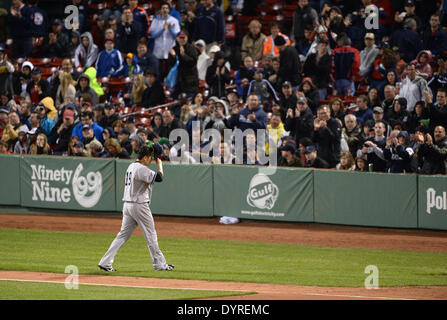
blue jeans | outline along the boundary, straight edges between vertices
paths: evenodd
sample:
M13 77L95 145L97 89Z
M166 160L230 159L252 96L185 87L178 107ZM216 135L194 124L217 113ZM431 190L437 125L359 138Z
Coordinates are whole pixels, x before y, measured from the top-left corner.
M340 79L335 81L335 87L337 91L337 95L341 95L343 96L345 95L354 96L355 92L355 86L353 81L350 81L346 79ZM350 92L347 91L350 90Z

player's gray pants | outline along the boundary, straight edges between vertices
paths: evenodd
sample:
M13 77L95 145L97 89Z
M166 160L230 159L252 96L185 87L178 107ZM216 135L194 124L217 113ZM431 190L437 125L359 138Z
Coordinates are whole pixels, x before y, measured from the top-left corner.
M158 245L157 235L155 230L153 218L148 204L146 203L142 204L125 202L123 206L123 217L121 229L112 243L111 246L98 264L105 267L112 266L115 256L124 243L129 239L137 225L140 226L146 240L151 257L153 266L155 270L165 269L167 266L165 258Z

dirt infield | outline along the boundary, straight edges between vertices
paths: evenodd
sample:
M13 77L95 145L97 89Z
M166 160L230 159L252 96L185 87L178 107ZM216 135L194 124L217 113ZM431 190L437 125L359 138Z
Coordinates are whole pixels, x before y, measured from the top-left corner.
M408 250L431 252L447 252L447 232L335 226L312 224L282 223L245 221L235 225L220 225L217 218L194 218L155 216L157 234L162 237L175 237L287 243L354 248ZM81 275L80 284L106 284L164 288L181 288L214 290L255 291L256 295L234 297L230 299L270 300L281 299L285 300L343 299L447 299L447 287L417 287L381 288L377 290L369 290L362 288L331 288L227 282L200 281L108 276ZM118 233L121 223L121 217L109 217L93 215L44 215L0 214L0 228L12 228L86 232ZM0 271L0 279L28 280L50 282L63 282L66 275L7 271ZM134 233L141 235L139 228Z

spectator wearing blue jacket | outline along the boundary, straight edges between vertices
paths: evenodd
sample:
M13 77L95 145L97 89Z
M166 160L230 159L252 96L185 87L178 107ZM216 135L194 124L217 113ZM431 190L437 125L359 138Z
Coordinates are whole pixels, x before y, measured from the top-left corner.
M199 7L194 22L195 26L196 26L193 37L193 40L203 39L207 45L214 43L223 43L225 39L225 22L224 15L222 11L219 7L215 5L214 0L204 0L203 3L204 7Z
M80 119L81 121L74 127L72 132L72 136L76 136L82 141L84 138L82 131L84 125L88 125L93 129L95 137L99 142L104 143L104 139L103 138L102 133L104 129L95 122L93 120L93 112L89 111L85 111L80 114Z
M31 8L25 5L22 0L14 1L9 13L7 19L9 30L9 36L13 41L13 54L14 58L30 57L33 49L32 32L33 22L31 18L32 12Z
M268 121L267 116L260 104L257 94L251 93L247 98L247 106L239 111L237 108L233 107L232 111L232 115L228 121L228 127L232 129L238 128L243 132L248 129L256 130L261 129L266 129Z
M373 113L372 109L368 108L368 98L364 95L362 95L357 98L357 105L358 109L354 112L355 117L356 115L357 122L363 126L367 120L374 120L373 117Z
M109 38L105 40L105 50L101 51L98 57L95 67L97 71L97 77L101 78L107 76L114 77L118 77L125 76L125 71L123 58L119 50L114 49L114 39Z
M391 47L398 46L403 55L403 59L407 64L414 60L419 52L423 49L423 45L418 33L416 32L417 28L416 20L410 18L404 21L404 29L398 29L392 33L389 42Z
M383 149L384 158L390 162L390 167L388 172L393 173L404 173L413 172L411 164L415 152L409 145L410 141L410 137L407 131L400 131L397 137L392 138L388 138L386 144L384 151Z

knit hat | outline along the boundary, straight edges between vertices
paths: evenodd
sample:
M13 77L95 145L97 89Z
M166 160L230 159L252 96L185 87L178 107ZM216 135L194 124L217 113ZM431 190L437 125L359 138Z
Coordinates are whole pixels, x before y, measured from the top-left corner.
M274 42L275 46L281 46L286 44L286 42L284 38L285 37L283 37L279 35L275 38Z

